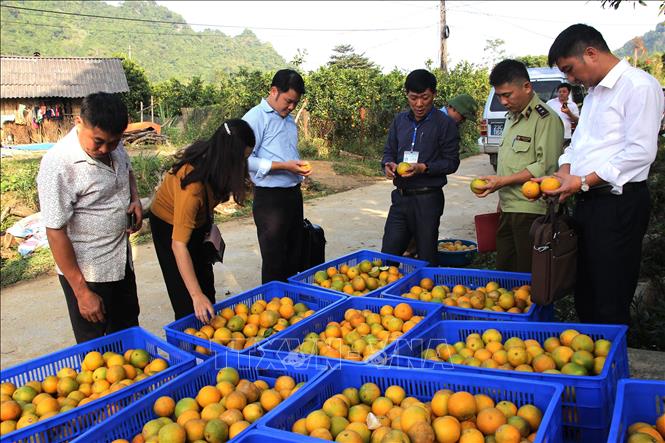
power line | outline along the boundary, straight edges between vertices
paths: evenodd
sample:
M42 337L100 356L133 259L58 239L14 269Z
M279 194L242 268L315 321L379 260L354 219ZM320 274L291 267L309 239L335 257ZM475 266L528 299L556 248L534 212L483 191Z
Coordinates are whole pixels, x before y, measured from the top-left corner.
M40 9L17 6L13 6L0 4L0 7L5 8L49 14L64 15L80 17L113 20L131 21L136 22L158 24L197 26L212 28L226 28L283 31L318 32L375 32L398 31L411 31L421 29L423 26L413 27L379 28L357 28L345 29L341 28L337 29L329 28L287 28L234 25L220 25L182 22L123 17L117 17L89 14Z

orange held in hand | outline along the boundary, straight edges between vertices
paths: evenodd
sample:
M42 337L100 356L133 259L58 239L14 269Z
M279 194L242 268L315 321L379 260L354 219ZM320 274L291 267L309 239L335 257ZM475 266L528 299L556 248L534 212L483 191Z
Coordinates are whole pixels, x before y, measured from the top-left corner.
M488 183L486 180L477 178L473 180L472 180L470 184L470 188L473 193L477 194L481 194L486 191L482 187L486 186Z
M400 162L396 168L396 173L401 176L411 169L412 165L410 163L404 162Z
M306 171L310 171L312 168L311 164L309 162L305 161L300 165L301 169L302 169Z
M555 177L544 177L540 184L540 189L542 192L549 191L553 191L559 188L561 185L560 181Z
M524 196L530 199L534 199L539 197L541 192L539 184L535 182L531 181L526 181L522 186L522 192Z

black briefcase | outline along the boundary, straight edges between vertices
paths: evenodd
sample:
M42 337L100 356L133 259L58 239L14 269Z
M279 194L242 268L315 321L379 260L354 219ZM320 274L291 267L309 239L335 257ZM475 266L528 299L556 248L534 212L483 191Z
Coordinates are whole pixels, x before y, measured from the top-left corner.
M325 262L325 247L326 241L324 231L321 226L311 223L308 219L304 219L303 228L303 232L301 244L301 261L300 272Z

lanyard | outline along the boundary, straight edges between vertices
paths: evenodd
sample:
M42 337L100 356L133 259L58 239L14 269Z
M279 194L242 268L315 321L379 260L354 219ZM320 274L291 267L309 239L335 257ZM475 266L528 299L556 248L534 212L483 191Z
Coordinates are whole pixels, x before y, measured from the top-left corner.
M414 121L413 124L413 131L412 140L411 144L410 151L413 151L415 146L417 134L417 131L418 127L429 119L431 115L434 110L434 106L432 108L425 118L422 121L418 122Z

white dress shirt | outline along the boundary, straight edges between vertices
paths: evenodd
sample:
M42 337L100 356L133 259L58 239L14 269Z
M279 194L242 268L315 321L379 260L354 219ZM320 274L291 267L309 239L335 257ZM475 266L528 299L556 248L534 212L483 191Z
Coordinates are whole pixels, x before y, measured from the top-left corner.
M612 193L621 195L624 183L639 182L647 179L650 167L657 154L657 139L664 108L664 97L660 84L654 77L639 69L630 66L627 61L623 60L614 66L597 86L591 88L582 108L580 119L570 145L559 159L559 165L570 164L570 174L578 176L585 176L594 172L601 178L612 186Z
M559 116L563 122L564 130L564 139L571 139L571 122L570 118L567 114L563 112L561 108L562 104L558 97L554 97L545 103L552 108ZM579 110L576 104L569 98L567 102L568 108L574 115L579 116Z

